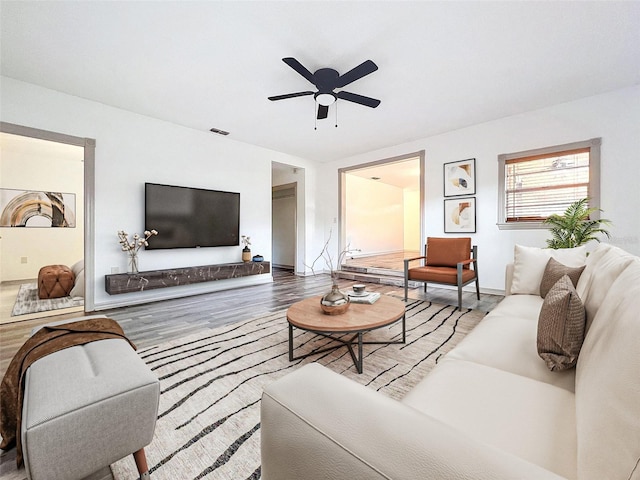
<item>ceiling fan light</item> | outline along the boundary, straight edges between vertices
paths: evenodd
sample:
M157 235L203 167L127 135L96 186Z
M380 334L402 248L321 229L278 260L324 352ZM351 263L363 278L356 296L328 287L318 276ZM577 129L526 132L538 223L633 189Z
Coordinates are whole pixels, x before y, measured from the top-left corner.
M315 97L316 102L320 105L325 106L329 106L336 102L336 96L332 93L318 93Z

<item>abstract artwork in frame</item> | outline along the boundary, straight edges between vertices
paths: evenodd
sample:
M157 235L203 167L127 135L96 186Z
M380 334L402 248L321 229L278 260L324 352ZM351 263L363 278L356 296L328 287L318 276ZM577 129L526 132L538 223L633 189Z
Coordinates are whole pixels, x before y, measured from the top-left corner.
M0 188L0 227L59 227L76 228L76 195L72 193L24 190Z
M472 195L476 193L475 178L475 158L457 161L444 164L444 196L448 197L466 195Z
M476 197L468 197L457 199L444 199L444 233L476 233Z

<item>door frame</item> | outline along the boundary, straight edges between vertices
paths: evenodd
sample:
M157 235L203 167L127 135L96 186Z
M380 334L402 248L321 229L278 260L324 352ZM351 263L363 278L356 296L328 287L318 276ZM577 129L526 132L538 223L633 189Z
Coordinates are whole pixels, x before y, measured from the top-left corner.
M420 186L420 230L421 242L424 242L425 235L425 149L419 151L379 160L338 169L338 192L339 196L338 201L338 251L341 252L347 247L346 242L346 193L345 189L346 183L346 174L352 171L382 165L387 165L404 161L417 157L419 162L420 170L419 178Z
M0 122L0 132L49 141L82 147L84 151L84 243L85 285L84 310L90 312L95 310L95 268L94 264L95 248L93 240L95 236L95 151L96 143L95 139L75 136L4 122Z
M297 239L298 235L298 186L296 182L274 186L272 186L272 210L273 208L273 192L281 190L286 190L293 189L294 193L294 216L293 220L294 224L293 247L294 252L293 271L295 273L297 269L298 251L297 245L298 243ZM272 250L274 246L273 241L273 230L272 233ZM272 261L273 259L273 252L272 254Z

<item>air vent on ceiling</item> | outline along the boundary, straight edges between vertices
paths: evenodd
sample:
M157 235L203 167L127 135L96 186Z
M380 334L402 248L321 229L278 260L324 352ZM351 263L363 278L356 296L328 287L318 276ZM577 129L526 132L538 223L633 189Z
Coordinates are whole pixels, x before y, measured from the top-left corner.
M210 129L211 132L216 133L221 135L225 135L225 136L229 134L229 132L218 129L214 127Z

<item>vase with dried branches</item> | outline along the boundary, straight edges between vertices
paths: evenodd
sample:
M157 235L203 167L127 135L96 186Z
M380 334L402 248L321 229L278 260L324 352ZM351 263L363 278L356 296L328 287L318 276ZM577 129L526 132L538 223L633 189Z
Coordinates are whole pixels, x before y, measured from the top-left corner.
M122 251L128 252L128 272L135 274L139 272L138 261L138 251L143 246L148 246L148 240L151 236L159 234L156 230L146 231L144 232L143 236L135 233L131 242L128 238L128 233L123 230L118 231L119 243L121 246Z
M334 315L341 314L347 311L350 304L350 300L348 295L339 289L338 280L338 270L346 255L359 250L355 249L351 249L349 245L339 253L336 263L334 267L334 259L329 250L329 245L331 238L331 230L327 239L320 253L309 267L315 276L315 263L322 259L329 269L332 282L332 286L330 291L322 296L320 303L321 307L325 314Z

